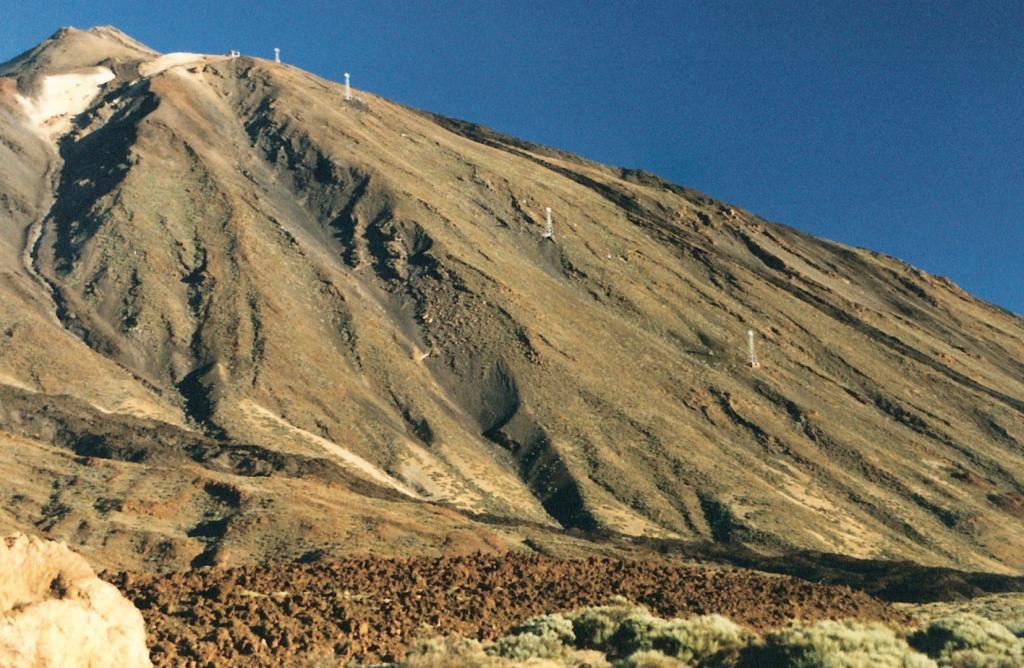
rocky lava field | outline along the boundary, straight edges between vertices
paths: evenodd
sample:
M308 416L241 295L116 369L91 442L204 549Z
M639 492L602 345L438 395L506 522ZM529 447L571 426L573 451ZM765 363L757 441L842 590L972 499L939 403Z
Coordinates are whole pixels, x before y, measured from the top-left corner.
M712 568L659 561L636 561L605 558L562 560L532 555L475 555L447 558L365 559L198 570L164 575L107 575L143 613L150 635L151 658L156 666L304 665L314 657L329 657L332 661L366 663L400 659L404 650L418 634L453 634L487 640L499 637L515 624L537 615L605 603L617 595L669 617L718 613L758 631L783 626L796 617L808 621L829 618L905 622L910 618L878 599L845 586L819 585L795 578L724 567Z

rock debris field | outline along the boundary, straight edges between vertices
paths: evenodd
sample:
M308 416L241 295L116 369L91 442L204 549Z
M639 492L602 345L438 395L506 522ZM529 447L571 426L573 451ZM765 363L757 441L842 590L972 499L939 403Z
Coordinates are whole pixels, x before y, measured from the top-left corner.
M314 657L335 657L339 662L368 663L400 659L409 643L420 634L455 634L484 640L499 637L512 626L532 616L604 603L619 594L665 617L719 613L759 631L788 624L791 619L848 618L902 622L906 617L885 603L848 587L819 585L792 578L729 568L712 568L601 558L562 560L530 555L474 556L398 559L367 558L324 562L197 570L163 575L116 574L107 576L135 603L146 619L152 659L156 666L288 665Z

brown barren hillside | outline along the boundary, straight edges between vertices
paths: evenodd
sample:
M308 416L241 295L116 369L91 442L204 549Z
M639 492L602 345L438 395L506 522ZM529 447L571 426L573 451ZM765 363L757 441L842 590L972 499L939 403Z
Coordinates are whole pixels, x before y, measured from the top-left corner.
M1014 573L1024 565L1024 320L896 259L815 238L638 171L612 168L461 122L412 110L361 90L345 101L342 87L289 65L254 58L156 53L112 28L66 30L0 67L0 485L4 500L0 528L37 531L67 541L100 566L155 569L351 553L405 554L520 549L562 535L565 552L587 552L581 536L600 533L743 544L776 554L798 549ZM760 368L747 366L747 330L755 331ZM545 207L553 209L554 238L545 238Z

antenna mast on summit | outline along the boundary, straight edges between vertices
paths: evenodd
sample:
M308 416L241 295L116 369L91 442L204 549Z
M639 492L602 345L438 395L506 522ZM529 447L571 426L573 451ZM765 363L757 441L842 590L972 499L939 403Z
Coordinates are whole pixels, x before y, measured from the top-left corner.
M350 81L350 73L344 73L345 84L345 88L344 99L347 100L351 100L352 98L351 94Z
M281 62L280 57L280 48L274 48L274 57L275 63L279 63Z
M747 331L748 339L748 350L749 354L748 361L748 366L754 369L759 368L760 364L755 349L755 333L753 329Z
M546 229L543 238L548 239L553 239L553 234L552 211L550 207L545 207L546 215Z

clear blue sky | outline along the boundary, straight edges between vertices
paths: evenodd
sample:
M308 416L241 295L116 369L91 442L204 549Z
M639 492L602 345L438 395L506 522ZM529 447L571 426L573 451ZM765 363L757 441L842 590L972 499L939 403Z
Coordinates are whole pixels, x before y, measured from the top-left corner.
M1024 314L1024 1L880 2L865 1L731 2L725 0L533 2L244 2L222 0L163 2L0 0L0 61L30 47L64 25L113 24L160 51L224 52L233 48L250 55L270 56L277 45L286 61L335 80L350 70L354 85L410 105L478 122L523 138L564 148L603 162L646 169L763 215L832 239L893 254L935 274L947 275L972 293Z

